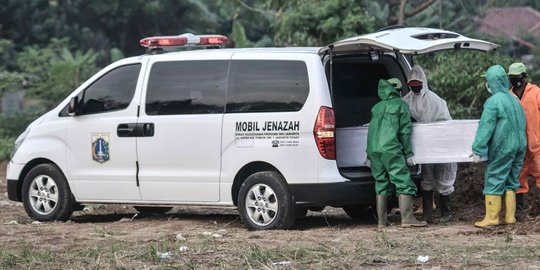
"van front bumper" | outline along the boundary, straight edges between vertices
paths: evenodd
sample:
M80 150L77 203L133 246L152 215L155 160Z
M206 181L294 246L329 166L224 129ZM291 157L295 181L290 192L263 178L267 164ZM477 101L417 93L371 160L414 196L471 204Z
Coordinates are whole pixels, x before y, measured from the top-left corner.
M335 207L350 205L372 205L375 201L375 189L373 180L368 181L364 180L360 181L351 181L332 183L310 184L289 184L289 189L297 205L308 206L337 206Z
M13 163L13 161L10 161L7 166L6 174L7 184L7 191L9 200L21 202L22 200L21 196L20 195L20 190L19 183L18 179L24 167L24 164Z
M7 187L8 199L12 201L16 201L18 202L22 201L19 195L18 188L18 182L17 180L7 179Z

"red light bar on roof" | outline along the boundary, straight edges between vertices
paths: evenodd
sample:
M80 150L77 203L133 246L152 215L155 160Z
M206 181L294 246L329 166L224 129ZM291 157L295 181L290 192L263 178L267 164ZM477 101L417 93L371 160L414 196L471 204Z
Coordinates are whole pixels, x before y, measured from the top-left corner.
M196 46L217 45L221 45L227 42L227 36L217 35L194 35L190 33L180 35L176 36L162 36L150 37L140 40L140 45L144 47L152 49L155 48L171 46Z

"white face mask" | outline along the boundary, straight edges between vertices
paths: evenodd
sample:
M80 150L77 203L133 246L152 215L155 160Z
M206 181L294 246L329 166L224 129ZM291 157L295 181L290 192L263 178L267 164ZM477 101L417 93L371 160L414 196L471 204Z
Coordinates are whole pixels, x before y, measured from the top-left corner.
M488 84L486 81L486 88L489 93L492 93L491 89L490 89Z

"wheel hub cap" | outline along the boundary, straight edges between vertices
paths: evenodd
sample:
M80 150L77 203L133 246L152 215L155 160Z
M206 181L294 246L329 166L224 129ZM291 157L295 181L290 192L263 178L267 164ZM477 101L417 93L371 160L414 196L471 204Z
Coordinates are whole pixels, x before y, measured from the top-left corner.
M277 215L278 207L278 203L277 198L275 193L268 185L262 184L257 184L252 187L248 192L246 196L246 210L249 217L251 221L260 226L266 226L272 223Z
M58 199L58 191L57 186L54 180L48 176L44 175L40 175L32 180L30 185L28 197L30 204L34 211L42 215L47 215L54 211L56 207Z

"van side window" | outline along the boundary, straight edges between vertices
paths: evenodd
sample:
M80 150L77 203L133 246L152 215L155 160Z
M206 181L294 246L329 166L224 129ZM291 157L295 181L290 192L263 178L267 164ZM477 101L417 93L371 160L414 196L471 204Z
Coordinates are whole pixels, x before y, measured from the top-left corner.
M109 72L98 79L91 85L83 91L81 101L81 115L85 115L120 110L127 108L133 98L141 66L140 64L135 64L133 65L121 66Z
M227 98L226 113L254 112L275 112L298 111L302 108L307 98L309 91L309 82L306 64L301 61L261 60L232 60L230 70L230 77L229 86L227 92Z
M160 62L153 64L149 77L146 98L146 114L151 115L197 114L207 114L224 113L225 90L229 60L214 60L210 61L202 60L200 61L180 61Z

